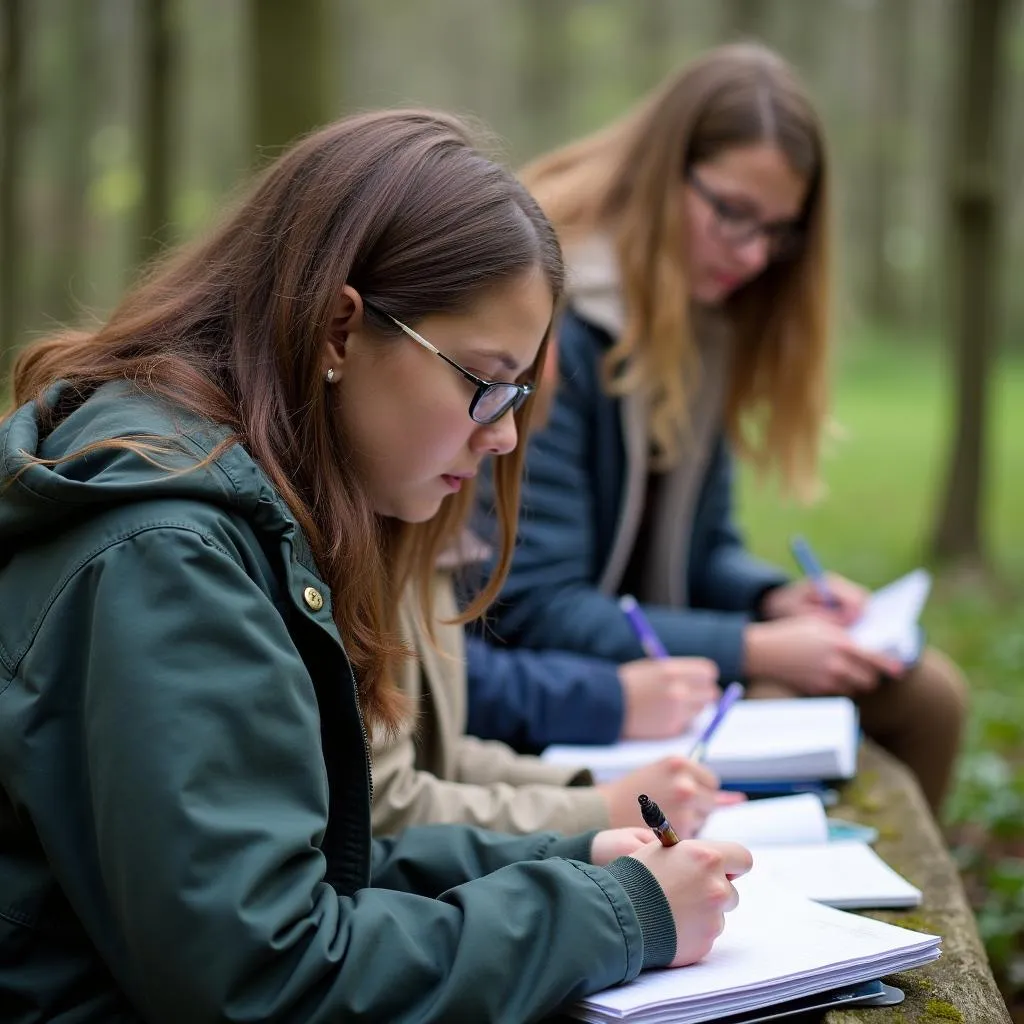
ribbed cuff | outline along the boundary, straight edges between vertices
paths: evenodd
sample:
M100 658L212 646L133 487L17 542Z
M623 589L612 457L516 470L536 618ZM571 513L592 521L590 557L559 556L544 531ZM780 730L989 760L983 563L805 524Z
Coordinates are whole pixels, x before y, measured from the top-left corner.
M606 868L623 887L637 914L644 942L643 969L669 966L676 951L676 933L675 924L667 898L653 874L637 859L630 857L621 857L611 862Z
M598 830L594 829L580 834L555 839L547 848L543 854L543 858L557 857L591 863L591 849Z

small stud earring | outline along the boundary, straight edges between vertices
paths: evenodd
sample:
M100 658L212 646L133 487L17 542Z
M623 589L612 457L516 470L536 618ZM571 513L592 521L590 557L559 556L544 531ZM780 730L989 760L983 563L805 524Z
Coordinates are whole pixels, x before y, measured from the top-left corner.
M333 384L335 380L336 374L334 368L329 368L326 373L326 380L328 384Z

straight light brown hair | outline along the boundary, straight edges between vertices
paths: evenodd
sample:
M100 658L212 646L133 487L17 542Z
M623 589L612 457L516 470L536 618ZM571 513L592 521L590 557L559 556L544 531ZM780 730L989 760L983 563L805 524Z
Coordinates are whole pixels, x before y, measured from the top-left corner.
M93 333L71 333L30 346L18 359L13 374L16 406L36 399L44 433L61 416L42 396L55 381L67 381L83 399L106 382L123 380L229 429L232 443L242 443L265 471L305 533L332 596L335 620L360 683L360 697L369 724L394 725L403 705L391 681L396 660L406 652L396 633L399 592L414 581L429 612L429 581L438 554L457 537L473 500L471 487L449 497L432 521L414 526L375 516L346 457L347 445L336 424L322 371L328 325L341 287L347 283L362 295L374 330L398 338L399 332L377 309L413 325L429 314L459 312L525 272L540 268L556 302L562 290L562 262L556 235L533 199L512 174L475 149L468 128L456 118L423 111L393 111L346 118L304 139L264 171L247 197L210 237L166 256L127 296L105 324ZM523 447L494 460L495 491L502 531L495 573L464 617L478 616L499 590L508 569L515 537ZM125 447L151 458L152 445L131 439L110 439L97 445ZM530 400L516 414L520 438L529 430ZM545 341L531 375L543 364Z
M666 469L677 461L688 424L687 407L695 386L696 352L686 297L689 293L684 241L683 184L687 170L732 148L767 142L778 147L794 170L808 180L807 199L802 213L803 243L794 259L775 263L726 301L725 311L733 327L736 345L727 397L726 426L733 446L761 468L777 467L787 488L804 498L815 494L820 439L828 405L829 262L828 181L823 129L805 91L786 62L765 47L744 44L718 47L683 68L617 123L530 163L520 176L554 223L564 246L600 232L611 236L618 254L626 312L625 330L608 354L603 368L606 390L615 395L646 388L651 398L651 429L657 467Z

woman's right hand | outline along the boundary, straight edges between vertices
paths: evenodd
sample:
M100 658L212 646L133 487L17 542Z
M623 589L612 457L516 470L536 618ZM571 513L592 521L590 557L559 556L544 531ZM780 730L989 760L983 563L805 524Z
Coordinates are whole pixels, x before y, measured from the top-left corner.
M718 780L714 774L706 768L681 756L669 756L636 770L612 782L599 785L597 789L604 797L608 806L610 828L634 826L639 822L638 794L647 794L659 805L666 817L680 837L692 837L703 824L709 813L722 802ZM743 800L742 795L736 794L734 799Z
M676 657L660 659L643 659L620 665L618 673L623 692L624 714L622 737L626 739L654 739L671 737L685 731L703 708L721 695L716 684L719 674L717 665L707 658Z
M748 625L745 632L745 675L765 677L785 683L808 695L854 695L875 689L882 675L899 676L904 670L900 661L859 647L841 625L815 615L804 615Z
M659 843L648 843L629 855L645 865L658 882L671 908L676 928L676 952L670 966L679 967L694 963L706 956L724 927L724 915L737 907L738 895L731 881L748 872L752 865L752 856L746 848L731 842L683 841L671 847L664 847Z

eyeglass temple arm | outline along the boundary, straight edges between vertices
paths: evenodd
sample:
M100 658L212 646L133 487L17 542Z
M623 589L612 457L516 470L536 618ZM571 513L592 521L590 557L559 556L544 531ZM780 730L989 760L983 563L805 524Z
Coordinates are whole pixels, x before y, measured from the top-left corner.
M440 351L431 343L425 338L390 314L384 314L397 326L406 334L415 341L432 353L439 356L441 355Z

